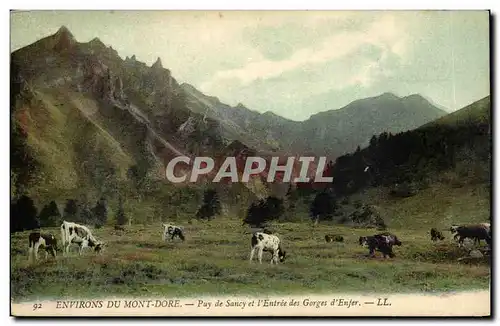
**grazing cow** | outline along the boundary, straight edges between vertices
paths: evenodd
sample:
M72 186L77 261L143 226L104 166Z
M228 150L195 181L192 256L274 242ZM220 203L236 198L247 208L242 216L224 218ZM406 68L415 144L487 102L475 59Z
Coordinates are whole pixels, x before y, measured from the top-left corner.
M453 225L450 229L451 232L456 233L454 237L455 241L458 239L459 246L461 246L466 238L473 239L475 244L480 244L480 240L485 240L488 245L491 245L491 228L489 223L478 223L480 224L464 225Z
M431 237L431 241L444 240L445 238L442 233L443 232L436 230L438 229L432 228L431 227L430 233Z
M256 232L252 235L251 242L250 262L252 262L255 251L257 251L259 263L262 263L262 256L264 251L272 253L271 265L272 263L278 264L278 260L283 263L286 257L286 253L281 247L281 241L276 235L272 235L261 232Z
M185 239L183 229L181 226L177 226L169 224L162 224L164 228L162 238L164 242L169 236L172 241L176 236L179 237L183 242Z
M38 251L41 246L45 251L45 260L47 260L49 252L55 259L56 257L57 245L57 241L55 237L51 234L36 232L32 232L29 236L28 262L34 255L35 261L38 260Z
M395 257L392 248L394 245L401 246L402 244L396 236L386 232L378 234L371 236L363 236L359 238L359 245L369 248L369 253L370 257L375 257L375 250L382 252L384 259L388 256L391 258Z
M99 253L103 249L104 243L98 240L93 236L91 232L86 226L82 225L72 222L63 221L61 228L61 234L63 250L63 253L69 253L69 248L71 244L77 244L79 247L79 255L81 255L84 248L94 248L94 251Z
M344 240L343 236L337 235L325 235L325 240L327 243L332 242L344 242Z

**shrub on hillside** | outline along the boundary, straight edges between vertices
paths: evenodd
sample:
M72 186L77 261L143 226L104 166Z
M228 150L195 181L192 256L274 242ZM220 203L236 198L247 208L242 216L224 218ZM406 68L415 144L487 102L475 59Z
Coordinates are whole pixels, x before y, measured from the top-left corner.
M217 194L216 190L212 189L207 189L204 194L203 203L197 212L195 216L199 219L205 219L209 220L215 216L221 213L221 204Z
M310 209L310 215L312 219L316 222L323 220L332 219L332 217L336 208L336 203L333 195L326 191L321 191L323 192L318 193L311 204Z
M251 204L248 209L246 218L244 219L244 223L257 227L262 227L266 222L277 219L284 214L284 204L282 199L272 196L265 198Z
M10 224L11 232L15 232L40 228L40 222L37 216L37 210L33 200L27 195L22 195L16 202L11 204L10 220Z
M39 215L40 225L42 227L53 227L58 226L61 222L61 214L57 205L55 201L51 201L51 202L43 207Z

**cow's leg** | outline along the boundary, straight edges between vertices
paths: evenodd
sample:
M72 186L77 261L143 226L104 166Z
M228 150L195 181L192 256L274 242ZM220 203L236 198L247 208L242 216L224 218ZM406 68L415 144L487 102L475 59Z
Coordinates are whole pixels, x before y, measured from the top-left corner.
M462 236L460 236L458 241L459 245L459 247L462 247L463 243L465 238Z
M47 248L45 250L45 260L48 260L49 250L51 249Z
M369 257L373 257L371 258L375 257L375 249L373 248L369 248Z
M251 262L254 256L254 255L256 248L254 247L251 249L249 261Z
M273 253L272 259L271 262L272 264L274 261L274 264L278 264L278 250L275 250Z
M261 248L259 248L258 251L258 259L260 264L262 264L263 249Z
M39 243L35 243L34 247L34 251L35 261L39 260L38 259L38 252L40 245Z
M79 254L81 257L83 250L83 246L81 245L79 245Z
M34 248L30 246L28 250L28 261L29 263L32 259L33 253Z

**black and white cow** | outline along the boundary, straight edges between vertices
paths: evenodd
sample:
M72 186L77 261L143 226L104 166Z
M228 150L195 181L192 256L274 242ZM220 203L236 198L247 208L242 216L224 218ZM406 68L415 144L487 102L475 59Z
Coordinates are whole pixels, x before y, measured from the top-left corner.
M164 224L165 223L162 224L164 228L162 238L164 242L169 237L172 241L176 236L178 237L183 241L185 240L184 231L183 232L183 227L170 224Z
M261 232L256 232L252 235L251 242L250 262L252 261L256 250L257 252L259 263L262 263L262 256L264 251L272 253L271 265L272 263L278 264L278 260L283 263L286 257L286 253L281 247L281 241L276 235L268 234Z
M35 262L38 260L38 251L40 247L45 250L45 260L47 260L49 252L55 259L56 257L57 245L57 241L55 237L51 234L38 232L32 232L29 236L28 262L29 260L30 262L34 255Z
M79 255L81 255L84 248L93 248L95 252L99 252L103 249L104 243L98 240L93 236L91 232L86 226L82 225L72 222L63 221L61 225L61 234L63 250L63 254L69 253L69 248L71 244L77 244L79 247Z
M444 240L445 238L442 233L438 230L434 228L431 228L430 233L431 237L431 241L433 241Z
M369 256L374 258L376 250L382 252L384 259L388 256L391 258L395 257L392 248L394 245L401 246L402 244L400 240L394 235L385 231L384 233L377 234L372 236L363 236L359 238L359 245L369 248Z

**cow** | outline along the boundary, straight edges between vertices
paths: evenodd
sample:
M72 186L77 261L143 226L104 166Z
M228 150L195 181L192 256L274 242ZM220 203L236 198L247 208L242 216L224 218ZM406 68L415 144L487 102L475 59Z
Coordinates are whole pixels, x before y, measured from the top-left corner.
M343 236L337 235L325 235L325 240L327 243L332 242L344 242L344 240Z
M485 240L488 245L491 246L491 227L489 223L478 223L480 224L462 225L452 225L450 228L450 232L455 233L454 239L457 240L457 238L460 247L463 243L465 238L473 239L475 244L480 244L480 240Z
M162 238L164 242L169 236L172 241L176 236L178 237L183 241L185 240L184 231L183 232L183 227L170 224L166 224L162 223L162 224L164 228Z
M100 253L103 248L104 244L103 242L99 241L93 236L91 232L86 226L82 225L72 222L63 221L61 225L61 234L63 250L63 254L69 253L69 248L71 244L77 244L79 247L79 255L82 255L83 249L88 247L93 248L95 252Z
M52 234L37 232L33 232L29 234L29 237L28 261L30 262L33 255L36 262L38 259L38 251L41 246L45 251L45 260L47 260L49 252L56 259L57 243L57 239Z
M431 228L430 233L431 237L431 241L433 241L444 240L445 238L442 233L442 232L434 228Z
M261 232L256 232L252 234L251 243L250 262L252 261L255 253L257 250L258 260L262 265L262 256L264 251L272 253L271 264L278 264L278 259L282 264L285 260L286 256L286 251L282 250L281 243L280 239L276 235L272 235Z
M375 254L375 250L381 251L385 259L388 255L391 259L395 257L392 248L394 245L401 246L402 242L394 235L386 232L378 234L371 236L363 236L359 238L359 244L364 247L369 247L369 256L374 258Z

